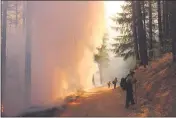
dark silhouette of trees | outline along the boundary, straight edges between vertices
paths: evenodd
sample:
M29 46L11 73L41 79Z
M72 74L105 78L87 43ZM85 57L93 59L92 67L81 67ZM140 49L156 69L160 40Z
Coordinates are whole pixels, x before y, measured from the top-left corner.
M170 24L171 33L172 45L172 47L173 61L176 62L176 11L175 13L176 9L176 1L169 1L169 10L170 14L169 12L170 19L169 17L170 21L171 26Z
M141 60L141 64L144 65L145 68L147 64L148 66L148 61L147 50L146 37L145 33L146 34L145 30L143 26L144 26L142 20L142 18L141 5L140 1L136 1L136 6L137 20L137 25L138 29L137 27L138 31L139 43L139 51Z
M113 50L116 55L119 56L123 57L125 59L129 58L131 56L135 56L137 60L140 60L142 65L146 66L147 64L148 66L148 60L150 60L154 58L156 54L155 49L159 50L159 55L161 55L168 52L172 52L173 54L173 60L175 60L175 40L175 21L176 23L174 10L175 10L174 6L176 7L174 2L165 0L160 0L156 1L126 1L124 5L122 5L123 12L122 13L118 13L112 17L112 21L116 22L117 26L113 26L112 28L119 32L121 34L113 39L117 42L111 45L115 48ZM158 37L160 46L155 45L158 43L157 38Z
M4 1L0 4L2 4L2 15L1 13L2 19L2 24L1 35L2 33L1 38L1 65L2 63L1 68L1 81L2 83L1 82L2 88L2 103L4 110L3 114L2 112L2 117L5 113L6 108L5 101L5 92L6 76L6 39L7 23L7 15L8 1Z
M158 19L158 26L159 34L159 38L161 46L162 48L163 46L163 41L162 28L161 15L161 1L159 0L157 1L157 5Z
M137 60L140 60L139 52L138 43L139 45L139 40L137 34L137 26L136 28L137 22L137 17L135 11L136 13L136 6L135 2L132 2L132 19L133 23L132 27L133 31L133 39L135 46L134 45L136 57Z
M148 8L149 14L149 56L152 57L153 55L153 50L152 52L153 47L153 43L152 38L153 38L152 29L152 4L150 0L149 2L149 10Z

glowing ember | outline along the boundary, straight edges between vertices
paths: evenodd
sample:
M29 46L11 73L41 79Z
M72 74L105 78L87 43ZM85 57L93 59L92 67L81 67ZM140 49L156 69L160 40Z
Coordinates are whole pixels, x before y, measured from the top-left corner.
M4 111L4 108L2 104L1 106L1 113L5 112Z
M79 102L73 101L75 102L71 102L68 104L73 105L77 105L81 103Z

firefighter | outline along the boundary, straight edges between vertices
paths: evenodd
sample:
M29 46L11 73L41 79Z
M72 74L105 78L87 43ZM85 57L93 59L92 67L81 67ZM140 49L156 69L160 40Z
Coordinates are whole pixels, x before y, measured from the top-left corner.
M114 90L116 87L117 83L117 79L116 76L113 82L114 86Z
M133 95L133 84L137 82L133 77L134 74L136 74L132 71L131 70L127 77L126 82L126 102L125 107L128 108L129 107L129 103L131 103L131 105L134 105L135 103Z
M108 88L110 88L111 84L110 80L108 83Z

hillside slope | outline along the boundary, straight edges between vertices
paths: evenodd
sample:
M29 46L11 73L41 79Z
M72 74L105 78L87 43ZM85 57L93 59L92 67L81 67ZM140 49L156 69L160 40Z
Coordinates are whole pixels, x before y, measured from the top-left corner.
M172 65L172 58L171 54L165 54L161 59L154 61L150 64L152 66L147 69L139 68L136 72L136 77L139 81L137 89L138 89L137 93L138 97L138 102L139 100L138 107L138 111L130 115L135 116L176 116L176 113L174 113L176 105L175 101L176 99L176 67L173 63Z

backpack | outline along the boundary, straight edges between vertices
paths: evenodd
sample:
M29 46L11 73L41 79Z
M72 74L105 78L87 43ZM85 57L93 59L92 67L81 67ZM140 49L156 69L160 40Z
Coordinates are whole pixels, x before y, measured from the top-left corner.
M122 78L120 83L120 87L124 90L126 90L127 83L125 78Z

